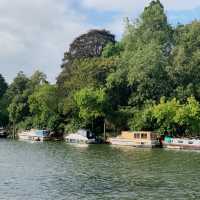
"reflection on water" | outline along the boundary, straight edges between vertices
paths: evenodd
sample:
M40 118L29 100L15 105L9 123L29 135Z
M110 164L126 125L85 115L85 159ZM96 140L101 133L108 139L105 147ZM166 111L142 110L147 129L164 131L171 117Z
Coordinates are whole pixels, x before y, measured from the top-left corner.
M32 144L24 142L4 140L0 140L0 200L22 200L20 199L40 200L54 199L61 200L65 199L70 200L75 200L79 199L84 200L135 200L133 199L142 200L150 199L154 200L161 199L200 199L200 185L199 178L200 152L177 151L157 149L141 149L116 147L105 145L96 145L82 146L72 145L61 142L34 143Z

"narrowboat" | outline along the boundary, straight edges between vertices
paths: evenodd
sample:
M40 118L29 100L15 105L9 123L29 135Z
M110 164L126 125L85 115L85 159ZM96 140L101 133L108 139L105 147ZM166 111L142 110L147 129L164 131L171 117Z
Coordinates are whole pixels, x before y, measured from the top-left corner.
M200 150L200 139L196 139L182 138L175 138L167 136L165 136L164 141L163 139L162 144L164 148L173 149L187 149L196 150Z
M66 142L71 143L87 144L94 144L98 142L96 142L96 138L95 134L88 130L82 129L78 130L76 133L72 133L65 136L64 138Z
M114 138L110 138L109 137L108 142L113 145L129 146L136 147L147 148L151 148L160 146L159 138L157 133L153 132L145 132L147 131L135 132L123 131L120 135Z

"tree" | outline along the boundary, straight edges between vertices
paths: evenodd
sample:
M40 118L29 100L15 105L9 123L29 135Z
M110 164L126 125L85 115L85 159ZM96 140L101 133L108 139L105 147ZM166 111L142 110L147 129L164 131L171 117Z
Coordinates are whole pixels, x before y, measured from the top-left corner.
M59 104L56 86L46 84L37 88L37 90L30 96L29 97L29 101L28 99L31 115L32 113L33 125L34 127L42 129L43 128L47 128L54 131L58 128L59 124L59 119L58 108Z
M9 107L8 105L9 118L13 125L13 136L15 136L15 132L19 129L27 129L32 128L33 124L31 118L32 117L30 112L28 100L29 96L39 87L46 83L46 75L41 72L37 71L29 78L22 72L19 72L9 87L5 95L6 95L7 100Z
M186 104L180 107L179 108L177 111L175 117L174 115L174 119L177 124L182 127L183 133L181 134L186 133L192 135L198 135L200 130L200 105L198 101L193 97L189 97L187 100Z
M12 100L16 95L20 95L23 94L23 93L28 87L30 81L22 71L20 71L15 78L9 87L7 91L6 97L7 95L8 99L8 100Z
M5 99L5 94L8 87L8 86L3 76L0 73L0 127L5 126L8 124L8 118L7 107L8 105L6 97Z
M0 97L0 127L5 127L7 126L9 122L9 118L7 108L8 108L8 104L7 100L5 96L4 95L1 99Z
M92 124L94 120L95 120L99 118L106 118L106 110L108 110L107 97L105 91L102 89L85 88L75 93L74 98L74 99L79 111L79 117L85 121L87 125L87 123L88 123ZM105 126L105 121L104 123L104 128ZM104 134L105 132L105 127L104 129Z
M22 96L17 95L17 96L13 98L11 103L10 104L8 108L9 116L10 121L12 122L13 132L13 138L15 138L16 130L16 124L20 121L21 121L24 115L24 112L22 111L26 110L26 104L24 103L22 98L20 97Z
M6 91L8 87L8 86L3 76L0 74L0 98L3 96Z
M170 64L168 68L168 73L173 84L173 90L170 96L177 96L182 102L186 102L188 97L193 96L198 100L200 100L200 86L199 82L200 78L199 72L200 68L200 58L199 60L200 52L199 48L200 42L200 21L195 21L190 24L185 25L181 25L176 28L174 35L174 39L175 43L170 60Z
M175 131L178 126L177 122L175 119L176 114L179 109L181 105L180 102L175 99L175 98L171 100L167 101L166 102L165 98L161 98L160 102L159 104L154 106L152 111L152 115L156 120L156 124L157 122L160 132L163 133L167 130L172 132Z
M130 97L130 105L142 107L144 105L145 101L151 99L157 101L163 96L168 96L172 89L170 83L166 68L168 65L168 61L171 50L172 44L172 29L168 23L167 18L162 5L159 1L152 1L149 6L146 7L140 17L135 23L131 23L128 19L126 29L123 39L124 49L124 53L122 53L122 57L124 65L124 67L127 67L127 75L128 85L131 86L132 91L132 95Z
M63 90L65 90L64 86L65 84L71 76L71 73L73 73L73 62L80 59L83 60L83 59L94 58L100 57L105 46L109 43L115 43L115 36L110 33L109 31L103 30L91 30L87 33L81 35L74 40L71 44L68 52L64 53L63 63L61 67L63 69L57 79L57 83L61 92L61 94L64 93Z
M40 86L48 83L46 74L43 74L45 73L39 71L35 71L34 73L30 78L30 89L34 91L36 88Z

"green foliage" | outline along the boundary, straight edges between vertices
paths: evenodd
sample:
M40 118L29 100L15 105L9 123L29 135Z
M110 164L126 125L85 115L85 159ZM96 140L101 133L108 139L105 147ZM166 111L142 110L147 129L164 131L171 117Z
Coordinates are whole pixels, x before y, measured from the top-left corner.
M80 89L86 87L84 86L93 87L103 87L106 83L106 79L108 75L109 74L115 70L117 63L118 65L118 60L113 58L106 58L108 59L100 58L93 58L91 59L82 59L74 61L73 65L73 69L70 73L70 77L65 81L63 87L61 88L69 92L68 93L68 94L72 92Z
M194 135L198 135L200 130L200 105L198 101L193 97L188 98L186 103L182 104L177 99L167 100L163 97L158 104L154 103L146 103L144 107L140 110L134 109L132 111L132 118L130 118L129 125L132 130L158 130L162 135L165 131L169 131L175 134L183 135L187 134Z
M0 98L3 96L6 91L8 86L3 76L0 74Z
M197 135L199 134L200 128L200 105L198 101L193 97L191 97L187 99L187 103L178 109L174 118L175 122L180 125L180 126L185 127L185 131L190 134Z
M107 99L105 91L102 89L98 89L96 90L92 88L85 88L75 93L74 98L76 104L79 110L79 117L85 120L85 121L89 121L94 120L100 117L105 117L105 113L107 106Z
M36 89L46 83L46 76L42 72L36 71L31 77L31 78L26 77L24 73L20 71L14 80L9 87L5 95L5 98L7 98L8 110L9 114L9 118L13 125L14 130L15 128L14 126L19 129L26 129L33 128L34 125L30 111L28 99L30 95L32 95Z
M51 130L55 130L57 127L59 122L58 107L58 103L57 88L54 86L47 84L40 86L31 96L30 96L28 101L29 103L30 111L32 115L33 123L34 127L41 128L48 128Z
M192 95L197 99L200 100L200 94L199 96L200 86L199 84L200 76L199 72L200 68L200 58L199 60L200 53L199 49L200 41L200 21L195 21L190 24L180 26L176 28L174 35L175 44L170 60L170 65L168 69L168 73L173 84L174 91L172 92L172 96L180 96L182 101L186 101L187 98Z
M200 44L200 21L195 21L186 25L181 25L172 28L168 22L163 5L157 0L153 0L144 10L144 11L137 20L133 22L127 18L124 35L121 41L116 42L113 35L106 31L102 31L94 30L82 35L74 40L70 47L69 51L65 53L62 66L62 71L57 80L57 85L49 85L46 79L46 75L41 72L37 71L29 78L20 72L8 88L2 76L0 76L0 125L8 123L8 111L10 122L18 128L47 128L52 130L65 129L65 131L73 131L82 127L102 131L102 125L105 121L107 126L111 131L130 130L158 130L162 133L166 130L182 135L187 133L197 135L200 130L200 109L199 105L200 97L200 52L199 48Z
M123 44L119 42L115 43L108 43L106 46L103 50L102 55L103 57L107 58L115 56L121 56L119 55L123 52L124 48Z
M8 115L7 108L8 104L7 100L5 96L6 91L8 87L8 86L3 76L0 73L0 127L5 126L8 124Z
M152 115L156 120L159 128L161 132L165 132L163 131L168 130L172 131L175 127L176 129L177 124L175 118L177 112L178 112L181 105L180 104L176 99L173 99L169 101L165 101L165 98L162 98L159 104L154 106L153 109Z
M131 130L139 131L143 130L144 131L152 131L157 129L157 127L156 120L153 115L153 110L152 108L154 104L152 103L154 102L147 102L142 109L132 108L131 113L131 117L129 119L129 126Z
M8 108L8 104L7 100L5 96L4 95L1 99L0 97L0 127L6 127L7 124L8 126L9 120L9 116L7 108Z

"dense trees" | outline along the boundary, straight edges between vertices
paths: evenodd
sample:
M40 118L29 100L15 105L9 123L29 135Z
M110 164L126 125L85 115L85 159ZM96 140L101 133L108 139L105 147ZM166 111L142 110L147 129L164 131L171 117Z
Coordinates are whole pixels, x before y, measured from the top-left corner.
M103 30L93 30L76 38L70 46L69 50L64 55L62 67L62 71L57 79L57 83L53 86L47 82L46 77L43 73L37 71L32 77L26 77L21 71L7 89L7 85L1 75L0 78L0 122L6 124L3 121L9 113L9 118L13 125L14 129L35 127L36 128L46 128L56 131L60 130L71 131L80 128L87 128L91 129L97 133L103 133L103 124L106 124L108 130L114 132L126 129L137 130L159 130L162 134L165 130L169 130L177 134L199 134L200 130L200 77L199 73L200 67L200 21L195 21L190 24L171 27L167 20L163 5L157 0L151 2L137 20L134 23L127 19L124 35L120 41L116 42L114 35L107 31Z
M57 92L57 88L54 86L48 84L44 84L36 89L31 96L30 95L28 101L30 110L32 117L32 125L36 128L41 128L39 129L46 128L51 130L55 130L58 128L59 124L59 117L58 108L59 104Z
M4 95L6 91L8 86L3 76L0 73L0 127L3 126L5 126L8 122L8 113L6 107L7 109L7 104L8 104L7 100Z

